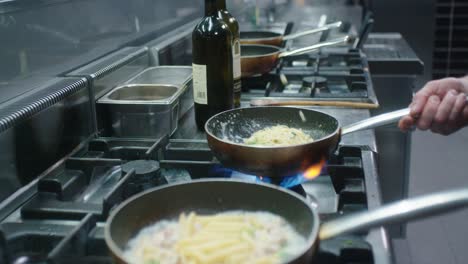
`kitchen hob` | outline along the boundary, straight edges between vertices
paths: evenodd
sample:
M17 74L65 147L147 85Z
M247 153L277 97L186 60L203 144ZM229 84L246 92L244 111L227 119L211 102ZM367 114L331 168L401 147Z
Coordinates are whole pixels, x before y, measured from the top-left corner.
M327 100L353 102L361 102L368 103L372 106L378 107L378 102L373 88L365 55L356 50L347 50L342 52L328 53L315 53L297 56L283 60L274 70L267 74L242 79L242 100L245 101L262 98L267 99L295 99L319 101Z
M0 263L110 263L111 259L104 241L105 222L113 208L129 197L152 187L207 177L238 178L252 182L269 181L268 176L261 179L224 168L214 158L208 147L204 134L196 129L192 110L180 120L177 131L170 138L146 139L115 138L94 136L83 142L70 153L31 182L0 203ZM363 52L343 45L281 60L276 68L266 75L242 79L242 106L248 106L255 99L365 102L378 107L369 71L369 60L374 74L375 66L380 62L378 70L387 71L389 53L397 73L404 70L402 61L398 46L389 43L372 43L372 37ZM280 184L304 195L318 209L321 219L325 220L363 210L376 208L381 205L379 178L377 174L375 132L370 130L342 136L340 147L329 159L317 178L305 182L301 175ZM135 47L127 47L66 75L85 77L89 82L90 97L108 90L150 65L182 65L191 62L191 32L194 26L190 25ZM277 12L275 22L260 26L240 26L244 30L269 30L279 33L288 34L344 19L344 26L322 34L312 35L283 43L283 49L295 49L346 35L355 35L361 22L361 8L341 7L302 6ZM316 263L393 263L391 245L385 228L376 228L369 231L339 237L321 242ZM355 108L307 107L335 116L342 126L370 117L369 111ZM90 116L97 114L92 104Z
M104 239L104 228L106 220L114 207L131 196L153 187L207 177L238 178L251 182L272 181L267 177L259 178L227 169L220 165L213 156L207 144L205 135L196 129L193 108L179 122L177 131L170 138L144 139L93 137L83 142L72 152L0 204L0 263L112 263ZM247 106L252 99L266 98L273 99L323 100L361 102L378 105L371 81L366 56L359 51L350 49L323 50L305 55L282 59L278 66L268 74L242 79L242 106ZM318 177L307 181L300 175L280 183L285 188L289 188L302 194L317 208L323 221L355 212L377 207L381 205L375 159L375 136L373 131L364 131L344 136L335 154L331 155ZM392 263L392 258L385 229L377 228L370 231L342 236L321 242L316 263ZM360 109L323 107L318 109L336 117L342 126L369 117L369 111ZM271 28L278 32L290 33L292 23L280 23Z
M378 101L372 84L366 55L359 50L351 48L345 45L338 45L338 47L323 48L317 51L301 55L283 58L273 70L266 74L242 79L242 100L247 102L253 99L278 100L293 100L299 98L303 101L339 101L368 103L370 108L378 107ZM348 34L355 35L354 30L348 23L344 23L342 27L317 34L309 35L283 43L286 49L290 50L311 45L334 38L342 37ZM290 19L295 16L285 16L286 22L276 22L274 28L276 33L287 34L303 31L318 26L318 22L308 20L291 22ZM243 30L253 30L244 24L240 24ZM267 27L260 27L255 30L274 30ZM328 19L322 22L331 23L337 21ZM300 10L294 10L301 13Z
M3 220L0 225L0 259L2 263L99 263L111 263L104 240L103 227L108 216L113 207L132 195L156 186L207 177L241 178L253 182L260 181L256 177L242 174L222 167L213 156L204 138L200 136L180 138L181 133L176 134L173 138L164 137L156 140L142 139L104 138L92 138L79 146L69 155L53 166L32 182L0 204L0 216ZM379 195L375 170L374 152L366 145L349 145L343 144L328 160L327 164L318 177L301 185L289 186L294 190L304 190L311 202L318 207L320 217L324 220L374 207L379 205ZM373 231L338 237L321 243L318 257L319 263L388 263L390 254L386 247L387 237L383 229L374 229ZM178 130L187 130L188 126L182 124ZM198 131L196 135L204 134ZM186 115L193 115L192 111Z

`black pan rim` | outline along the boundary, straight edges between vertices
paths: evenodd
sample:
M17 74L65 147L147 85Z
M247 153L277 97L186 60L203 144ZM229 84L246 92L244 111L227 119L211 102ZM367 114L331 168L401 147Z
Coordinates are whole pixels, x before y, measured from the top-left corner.
M315 243L318 243L318 235L320 227L320 221L317 210L302 196L286 188L271 184L262 182L255 182L255 183L243 180L225 178L221 179L217 178L207 178L203 179L196 179L194 180L160 186L149 189L133 196L124 201L113 210L106 221L104 229L104 235L106 244L114 255L128 263L130 263L124 256L123 251L116 244L111 237L110 227L113 220L121 211L124 208L137 199L150 193L163 189L176 187L181 185L200 184L212 182L229 182L245 184L251 184L272 189L289 194L305 205L312 213L314 225L311 232L305 237L307 242L299 254L286 260L285 263L292 261L297 257L301 256L307 253L310 248L314 246Z
M255 107L251 107L232 109L221 112L213 116L205 122L205 132L211 137L221 142L232 145L244 148L260 149L267 150L282 150L293 147L299 147L321 142L325 141L335 136L341 130L341 126L338 120L332 116L328 114L321 111L310 109L298 107L282 106L259 106ZM291 108L301 110L317 112L328 116L336 120L337 124L338 124L336 130L328 135L317 140L314 139L314 141L300 144L289 145L283 146L259 146L243 144L234 142L216 137L208 128L208 124L215 118L220 115L229 113L230 112L238 111L244 109L256 109L259 108Z
M259 58L272 56L276 54L280 55L283 51L282 49L277 46L260 44L241 44L241 48L242 50L242 46L259 47L264 47L273 48L277 50L278 51L270 53L259 55L242 55L242 52L241 54L241 58Z

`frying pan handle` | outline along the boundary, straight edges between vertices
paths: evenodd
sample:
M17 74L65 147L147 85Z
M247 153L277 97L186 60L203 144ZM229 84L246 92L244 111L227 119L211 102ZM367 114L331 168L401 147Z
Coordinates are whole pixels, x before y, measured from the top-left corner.
M325 25L321 27L316 28L309 30L303 31L285 36L284 35L283 40L290 40L298 38L304 36L308 35L313 34L319 33L333 28L339 28L342 24L341 20L337 22Z
M300 55L306 53L325 47L332 46L340 44L350 43L350 39L352 39L348 36L344 36L346 37L334 39L329 41L323 42L306 47L289 51L281 52L278 57L280 58L289 56Z
M399 110L383 114L363 120L349 125L342 128L341 135L343 135L355 132L374 128L393 123L397 121L404 116L408 115L410 112L409 108Z
M341 135L343 135L355 132L374 128L389 124L396 122L401 118L409 114L411 110L407 108L399 110L383 114L363 120L349 125L342 128ZM468 95L466 100L468 104Z
M406 222L414 219L437 215L464 207L468 206L468 188L459 189L421 196L389 204L376 209L339 218L339 219L329 221L325 223L320 227L319 238L324 240L335 237L346 233L369 229L375 227L381 226L385 224Z

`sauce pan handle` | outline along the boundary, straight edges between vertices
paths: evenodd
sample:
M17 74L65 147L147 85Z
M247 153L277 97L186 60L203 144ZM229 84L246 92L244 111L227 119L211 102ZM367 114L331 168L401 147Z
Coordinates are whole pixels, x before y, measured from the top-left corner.
M339 21L337 22L325 25L321 27L319 27L312 29L303 31L285 36L283 38L284 42L286 40L290 40L298 38L304 36L308 35L313 34L319 33L333 28L337 28L341 26L343 22Z
M351 38L349 36L345 36L345 37L335 39L328 41L322 42L309 46L302 48L296 49L294 50L281 52L279 55L279 58L298 55L304 54L325 47L332 46L340 44L350 43L351 42Z
M376 209L343 217L326 222L320 227L319 238L323 240L347 233L363 230L367 230L371 228L393 223L401 223L420 218L437 215L460 208L468 206L468 188L459 189L421 196L386 205Z
M399 110L383 114L363 120L349 125L342 128L341 134L343 135L355 132L374 128L389 124L396 122L401 118L409 114L411 110L407 108Z

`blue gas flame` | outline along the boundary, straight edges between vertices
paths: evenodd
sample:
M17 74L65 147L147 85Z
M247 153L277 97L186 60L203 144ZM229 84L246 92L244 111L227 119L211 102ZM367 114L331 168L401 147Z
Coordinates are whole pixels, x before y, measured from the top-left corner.
M263 176L259 177L255 175L251 175L247 174L227 168L220 165L215 165L212 169L211 173L217 177L237 179L255 183L260 182L270 183L274 182L271 178ZM280 182L275 182L280 186L286 188L291 188L298 185L302 184L305 182L310 180L305 177L302 173L299 174L282 178ZM320 175L326 175L327 173L326 166L323 166L322 170Z

